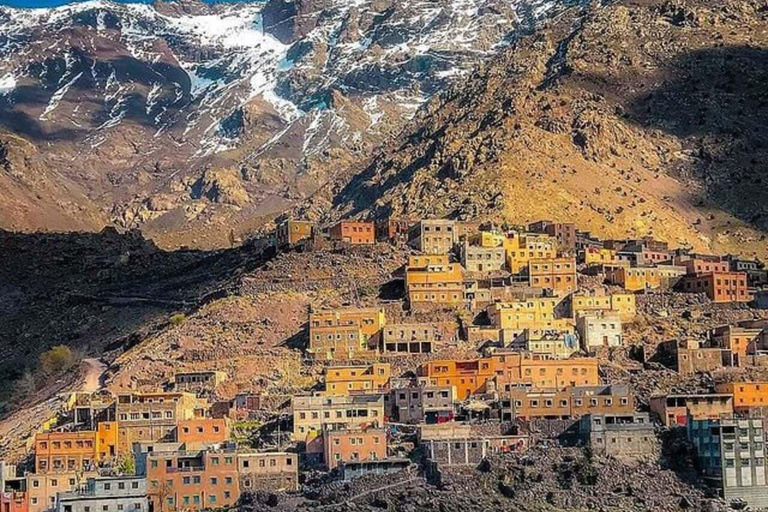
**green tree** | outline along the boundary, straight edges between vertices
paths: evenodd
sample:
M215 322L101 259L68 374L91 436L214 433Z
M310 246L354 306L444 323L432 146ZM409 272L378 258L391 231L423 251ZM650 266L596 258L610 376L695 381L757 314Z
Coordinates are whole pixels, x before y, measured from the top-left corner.
M57 375L71 368L75 363L76 358L71 349L65 345L58 345L41 354L39 358L41 372L46 375Z

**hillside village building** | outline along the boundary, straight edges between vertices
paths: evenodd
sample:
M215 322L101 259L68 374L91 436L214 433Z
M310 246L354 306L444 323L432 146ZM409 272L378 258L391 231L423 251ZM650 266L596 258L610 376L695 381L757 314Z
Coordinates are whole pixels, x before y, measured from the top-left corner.
M500 272L506 269L505 251L503 247L486 247L471 245L467 240L461 244L460 256L462 266L469 272Z
M276 451L268 452L249 452L237 454L237 463L239 482L240 492L269 491L297 491L299 486L298 477L299 460L297 454Z
M536 259L553 259L557 257L557 241L549 235L528 233L524 234L510 233L504 243L504 247L506 252L507 266L508 270L513 274L520 274L527 269L531 260Z
M405 283L408 296L408 300L411 305L430 304L457 305L464 302L463 270L459 263L450 263L447 255L427 257L411 257L406 272Z
M551 297L539 297L521 300L495 303L488 306L486 312L491 324L501 330L510 330L520 332L525 329L543 329L564 330L572 324L571 320L556 318L555 310L562 299Z
M579 422L579 434L583 442L591 447L594 452L622 459L631 459L639 457L646 457L658 455L659 448L654 429L654 425L650 420L648 413L637 413L633 412L626 414L588 414L582 417Z
M416 323L412 324L388 324L382 331L382 335L381 352L385 354L390 353L414 354L423 353L430 353L433 351L435 344L443 342L443 332L432 324L422 323Z
M618 313L623 322L631 321L636 315L636 299L634 294L624 293L618 293L602 295L588 294L581 294L577 293L570 297L570 315L575 318L580 314L585 312L604 311L610 311Z
M729 382L715 384L715 388L718 393L733 395L733 411L737 413L747 413L754 408L763 408L768 407L768 382Z
M718 327L711 332L711 341L712 345L728 351L731 359L729 366L742 366L748 363L748 355L752 355L764 350L768 345L768 329L759 326L755 327L747 326L743 327L736 325L727 325Z
M382 241L394 241L403 238L407 239L408 233L413 222L407 219L402 219L389 217L386 217L375 220L375 225L376 239Z
M456 389L452 386L413 386L392 390L394 409L395 415L401 423L424 423L431 424L454 420L454 406L456 398Z
M275 243L278 249L291 247L302 241L312 237L314 228L314 224L309 221L296 220L289 218L278 223L275 232Z
M141 476L122 476L118 477L105 477L89 478L84 488L58 494L56 506L56 512L143 512L149 510L146 492L146 479Z
M388 388L391 376L391 366L387 363L376 363L369 365L345 366L333 366L325 369L325 379L326 391L328 395L345 396L356 393L368 393L377 392Z
M747 283L746 274L739 272L713 272L684 277L680 284L680 289L685 292L694 293L705 293L709 299L716 303L735 302L750 302L752 299L747 287Z
M666 427L685 426L690 419L696 420L717 419L723 414L733 413L733 396L729 394L673 394L661 396L653 396L650 400L650 408L661 420Z
M326 430L323 434L324 458L326 469L332 470L344 462L373 461L387 459L387 441L386 430L382 428L362 428L358 429Z
M96 431L79 431L77 432L54 432L40 433L35 436L35 470L36 474L57 473L70 473L80 471L95 471L97 462Z
M226 372L218 371L204 371L202 372L188 372L178 373L174 375L174 390L179 391L190 392L213 391L219 385L227 380L228 376Z
M609 348L618 347L623 344L621 319L618 313L602 311L593 311L578 316L576 326L581 342L582 348L587 352L600 348Z
M528 420L537 418L550 419L572 419L579 418L587 414L632 414L634 410L634 398L627 386L615 385L611 386L585 386L543 389L523 387L512 388L502 394L501 407L501 421L511 421L515 419L524 419Z
M197 415L201 415L201 405L194 394L182 392L171 392L167 393L145 393L123 394L118 395L115 403L118 429L118 453L123 454L130 453L133 443L146 441L150 442L171 441L175 440L176 426L179 421L191 419Z
M547 221L544 220L533 223L528 226L528 230L533 233L538 233L550 235L556 240L558 249L562 251L573 253L576 249L576 226L572 223L563 223Z
M26 476L26 483L27 497L29 501L28 508L29 512L44 512L56 509L56 500L58 493L62 493L74 491L83 487L86 483L88 478L94 478L98 476L96 471L91 470L85 472L81 471L65 473L49 474L35 474Z
M319 360L346 360L351 359L358 355L373 354L377 345L379 332L386 322L383 310L375 308L339 308L341 309L318 311L310 313L309 320L309 345L308 352Z
M519 334L510 330L502 330L500 339L503 349L495 350L494 355L503 351L522 352L545 355L553 359L567 359L579 350L579 337L571 330L543 329L530 329L526 328Z
M431 219L427 220L422 220L414 224L410 229L408 236L408 245L425 254L440 255L446 255L452 252L454 246L459 240L457 233L457 227L455 221L441 219Z
M577 289L576 263L574 258L552 258L548 259L530 259L528 267L529 281L529 285L535 288L551 289L558 294L570 293Z
M375 426L384 425L384 396L379 394L373 395L356 394L347 396L294 396L292 400L293 422L293 440L298 441L309 441L320 436L327 427L332 429Z
M375 243L375 229L373 223L367 222L341 221L330 228L329 233L330 240L345 242L354 245L371 245Z

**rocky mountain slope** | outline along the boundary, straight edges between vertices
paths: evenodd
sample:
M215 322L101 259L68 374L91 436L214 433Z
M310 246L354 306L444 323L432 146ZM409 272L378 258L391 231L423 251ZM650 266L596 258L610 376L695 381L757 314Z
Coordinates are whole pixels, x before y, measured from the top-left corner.
M463 81L436 97L393 142L384 146L350 181L346 177L317 196L310 206L320 213L333 205L336 215L445 215L463 218L500 216L517 223L543 218L575 222L604 236L655 235L670 241L713 251L768 255L768 160L768 100L766 56L768 49L768 9L762 0L626 0L592 4L590 10L575 9L536 33L521 40Z
M123 228L141 227L165 245L221 246L227 243L229 231L245 232L309 195L348 165L363 158L382 141L395 134L427 99L462 77L517 34L529 31L540 19L554 14L573 0L435 0L277 0L208 5L192 0L143 5L96 0L52 9L21 10L0 6L0 227L15 230L54 229L98 229L109 222Z

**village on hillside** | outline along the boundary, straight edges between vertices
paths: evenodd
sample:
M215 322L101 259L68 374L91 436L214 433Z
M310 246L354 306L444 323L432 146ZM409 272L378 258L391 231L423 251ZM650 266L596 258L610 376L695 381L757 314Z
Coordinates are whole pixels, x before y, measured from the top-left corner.
M306 314L306 328L293 347L305 364L322 366L322 381L291 397L242 388L225 399L216 391L237 377L222 370L178 371L161 387L151 390L93 390L71 393L57 416L41 419L38 431L28 440L26 457L0 462L0 512L126 512L229 509L268 495L264 503L275 505L320 482L374 481L361 493L370 493L419 478L437 486L450 479L454 471L480 471L491 457L519 457L555 446L572 447L586 456L614 459L621 464L657 464L671 435L685 445L708 492L729 504L768 509L768 490L765 433L768 422L768 378L712 381L707 392L642 395L627 383L649 365L668 368L687 379L729 369L752 371L768 368L768 271L760 261L732 255L702 254L655 239L601 240L569 223L543 221L516 227L441 219L381 219L375 223L344 220L323 229L311 221L282 217L264 250L280 254L343 250L348 247L386 245L401 253L406 263L393 277L391 286L367 295L367 302L334 307L310 307ZM712 307L756 311L753 319L721 325L699 338L669 340L648 351L640 349L626 365L634 370L617 379L612 353L627 347L626 328L635 322L642 302L662 292L685 298L694 296ZM505 480L498 487L509 494L512 484Z

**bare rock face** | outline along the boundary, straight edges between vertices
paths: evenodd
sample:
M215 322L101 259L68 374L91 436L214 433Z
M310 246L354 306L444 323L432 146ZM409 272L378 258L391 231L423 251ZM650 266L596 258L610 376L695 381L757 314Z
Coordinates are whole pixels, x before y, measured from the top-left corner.
M246 206L249 202L249 197L247 192L242 183L240 174L238 170L234 168L219 168L215 169L208 169L194 186L193 190L196 197L204 197L213 202L219 204L226 204L241 207Z

